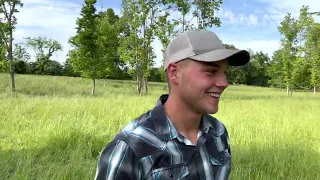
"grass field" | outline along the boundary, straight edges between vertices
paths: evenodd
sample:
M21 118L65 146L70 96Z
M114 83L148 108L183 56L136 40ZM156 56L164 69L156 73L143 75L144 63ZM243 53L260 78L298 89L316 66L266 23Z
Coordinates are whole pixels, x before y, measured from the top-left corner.
M97 81L97 96L90 97L91 81L87 79L64 77L17 75L16 79L17 97L11 97L9 89L9 75L0 73L0 179L14 179L18 180L31 179L93 179L95 174L97 159L101 150L123 126L147 110L153 107L161 94L166 92L162 90L163 83L150 83L150 94L139 97L135 94L135 86L134 82L114 81L108 81L104 87L104 81ZM239 180L284 180L311 180L320 179L320 92L316 98L312 98L312 92L294 92L292 97L286 97L285 90L267 88L240 86L230 86L223 95L218 112L215 116L226 125L230 134L233 157L231 179Z

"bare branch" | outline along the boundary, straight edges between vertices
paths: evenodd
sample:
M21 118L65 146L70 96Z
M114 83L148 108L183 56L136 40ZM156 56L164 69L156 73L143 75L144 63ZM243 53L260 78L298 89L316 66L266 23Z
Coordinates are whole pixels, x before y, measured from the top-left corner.
M5 16L8 21L9 21L9 16L5 6L5 3L2 4Z
M14 14L15 6L16 4L14 3L10 11L10 25L12 22L11 23L13 12Z

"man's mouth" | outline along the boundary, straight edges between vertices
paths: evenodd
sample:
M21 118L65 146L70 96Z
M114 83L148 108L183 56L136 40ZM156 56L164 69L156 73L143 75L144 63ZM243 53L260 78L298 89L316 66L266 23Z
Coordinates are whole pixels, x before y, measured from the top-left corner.
M217 98L220 98L221 94L222 93L215 93L212 92L208 93L209 96Z

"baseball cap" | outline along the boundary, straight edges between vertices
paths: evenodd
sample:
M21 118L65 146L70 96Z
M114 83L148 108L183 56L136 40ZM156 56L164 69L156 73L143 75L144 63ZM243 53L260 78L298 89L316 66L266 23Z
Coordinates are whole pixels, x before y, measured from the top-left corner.
M227 58L229 66L240 66L244 65L248 63L250 59L250 55L248 51L244 50L235 50L227 49L223 46L222 42L219 38L214 32L202 29L200 30L196 30L186 31L180 34L176 37L169 43L164 55L164 69L166 70L170 63L174 63L183 60L187 58L199 61L208 62L213 62L222 60Z

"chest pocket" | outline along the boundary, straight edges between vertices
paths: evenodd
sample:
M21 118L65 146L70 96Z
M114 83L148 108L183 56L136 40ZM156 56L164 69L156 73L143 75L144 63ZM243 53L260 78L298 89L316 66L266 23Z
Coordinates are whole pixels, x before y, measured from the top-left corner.
M214 157L210 157L210 161L212 165L217 166L224 166L229 165L227 164L231 162L231 156L229 152L227 151L229 150L226 150L222 152L218 155Z
M173 165L171 166L159 168L152 170L147 180L181 180L189 174L188 167L184 164L176 164L178 165Z
M226 150L213 157L210 157L210 161L213 169L215 173L213 174L214 178L214 179L219 180L228 180L231 170L231 156L228 151L229 150Z

